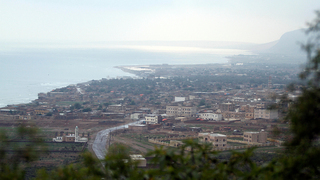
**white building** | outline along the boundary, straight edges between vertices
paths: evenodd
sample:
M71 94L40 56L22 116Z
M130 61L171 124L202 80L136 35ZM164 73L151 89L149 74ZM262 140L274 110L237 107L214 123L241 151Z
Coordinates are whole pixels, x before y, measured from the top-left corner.
M63 142L63 137L59 136L55 138L53 138L53 142Z
M221 121L222 119L222 114L213 113L209 112L201 112L203 113L199 113L199 118L200 118L204 120L208 120Z
M183 102L187 99L185 97L175 97L175 102Z
M75 142L86 142L89 140L86 138L80 138L78 132L78 126L76 126L75 131Z
M59 136L55 138L53 138L53 142L86 142L89 140L86 138L80 138L79 135L78 126L76 126L75 130L75 134L70 134L63 136Z
M212 144L214 145L212 146L219 147L226 147L227 145L227 136L222 134L214 133L199 133L198 136L199 140L203 142L213 143Z
M166 106L166 114L169 116L178 116L191 117L195 115L196 115L196 107L190 106L183 106L177 105L174 105L170 106Z
M153 115L146 115L145 118L146 124L158 124L162 119L160 115L156 115L152 114Z
M134 120L138 120L143 117L143 116L141 112L137 113L132 113L130 116L131 119Z

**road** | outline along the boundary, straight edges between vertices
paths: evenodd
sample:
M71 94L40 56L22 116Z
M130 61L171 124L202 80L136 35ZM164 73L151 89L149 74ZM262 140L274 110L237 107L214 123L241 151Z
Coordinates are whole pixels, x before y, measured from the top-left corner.
M92 148L96 155L99 159L104 159L105 156L107 152L106 148L107 142L108 136L109 138L109 133L118 129L121 129L128 128L128 125L137 124L141 123L143 121L136 121L131 123L123 125L122 125L115 127L109 128L98 132L92 146Z

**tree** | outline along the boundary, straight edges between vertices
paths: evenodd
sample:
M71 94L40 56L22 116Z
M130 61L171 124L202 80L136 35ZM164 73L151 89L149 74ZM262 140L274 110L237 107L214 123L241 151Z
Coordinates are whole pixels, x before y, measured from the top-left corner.
M83 112L91 112L93 110L90 108L86 108L81 111Z
M129 165L123 162L123 159L127 157L125 152L121 149L111 156L107 155L104 162L106 168L104 173L99 172L95 177L111 179L209 179L319 179L320 173L320 150L318 138L320 134L320 71L319 67L320 59L320 49L316 46L320 37L317 35L316 43L305 45L308 55L308 60L306 70L301 74L301 78L307 80L308 84L303 89L303 94L292 106L286 118L291 124L291 137L286 143L286 148L285 153L268 163L258 166L252 159L253 149L249 149L244 152L233 152L229 160L225 161L219 161L216 157L217 152L213 151L211 144L201 144L195 141L188 140L176 150L170 149L158 148L149 154L154 156L153 163L157 164L159 168L147 170L139 170L134 166ZM320 12L317 10L317 19L312 23L310 23L309 33L320 33Z
M198 106L202 106L205 105L205 100L203 99L202 98Z
M38 152L44 152L46 148L42 139L38 137L39 131L37 128L27 127L22 125L16 128L16 133L17 139L30 140L22 146L15 146L9 142L10 139L3 130L0 133L0 179L21 179L21 180L25 179L25 174L26 172L24 168L29 167L29 163L37 159L41 153ZM10 153L13 151L15 153Z
M43 170L39 171L37 178L42 180L49 179L178 179L256 179L319 179L320 175L320 148L319 144L320 128L320 71L319 67L320 59L320 51L316 44L319 40L320 36L317 36L315 44L305 45L308 55L308 59L306 70L301 73L301 78L309 81L302 90L303 92L296 102L293 103L286 118L291 124L291 134L289 139L285 145L285 152L278 157L267 163L262 165L257 165L252 159L254 148L248 149L243 152L232 152L231 157L226 161L222 161L217 158L217 153L213 148L211 144L205 144L190 140L184 141L184 144L175 149L164 149L163 147L157 148L148 154L154 157L152 161L158 168L143 170L145 169L138 169L135 163L131 161L128 155L128 148L123 146L116 146L109 149L104 161L98 161L89 152L83 155L84 160L82 165L69 165L50 172ZM13 161L13 165L7 163L9 162L7 157L3 156L3 151L0 152L0 175L1 179L24 179L23 172L15 163L17 160ZM320 12L317 10L317 19L312 23L310 23L309 33L320 33ZM33 153L16 154L18 159L31 160L35 157ZM34 137L34 131L22 130L20 134L28 134L28 137ZM2 135L1 143L5 143L6 137ZM104 165L102 170L100 164Z
M74 105L75 109L81 109L82 107L80 103L75 103Z

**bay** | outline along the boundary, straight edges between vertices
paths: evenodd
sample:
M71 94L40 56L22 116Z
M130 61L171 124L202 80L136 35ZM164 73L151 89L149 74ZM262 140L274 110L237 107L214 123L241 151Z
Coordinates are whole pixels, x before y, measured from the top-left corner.
M248 52L231 49L227 50L223 49L186 49L174 47L157 47L151 46L145 47L131 46L129 47L117 47L73 48L42 48L38 47L34 48L13 48L0 51L0 108L10 104L28 103L37 98L38 92L47 92L60 87L92 80L98 80L104 78L114 78L122 76L133 76L132 74L126 73L118 69L113 66L130 65L169 64L196 64L219 63L227 63L226 55L248 54Z

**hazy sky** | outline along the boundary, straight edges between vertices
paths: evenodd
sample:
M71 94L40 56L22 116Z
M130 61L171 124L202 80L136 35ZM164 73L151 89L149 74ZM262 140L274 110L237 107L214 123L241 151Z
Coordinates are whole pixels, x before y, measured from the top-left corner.
M188 40L229 41L264 43L279 39L283 33L305 27L306 22L313 20L315 16L314 10L320 9L320 0L206 0L178 0L174 1L164 0L0 0L0 42L84 42L107 41L124 41L157 40L165 41Z

